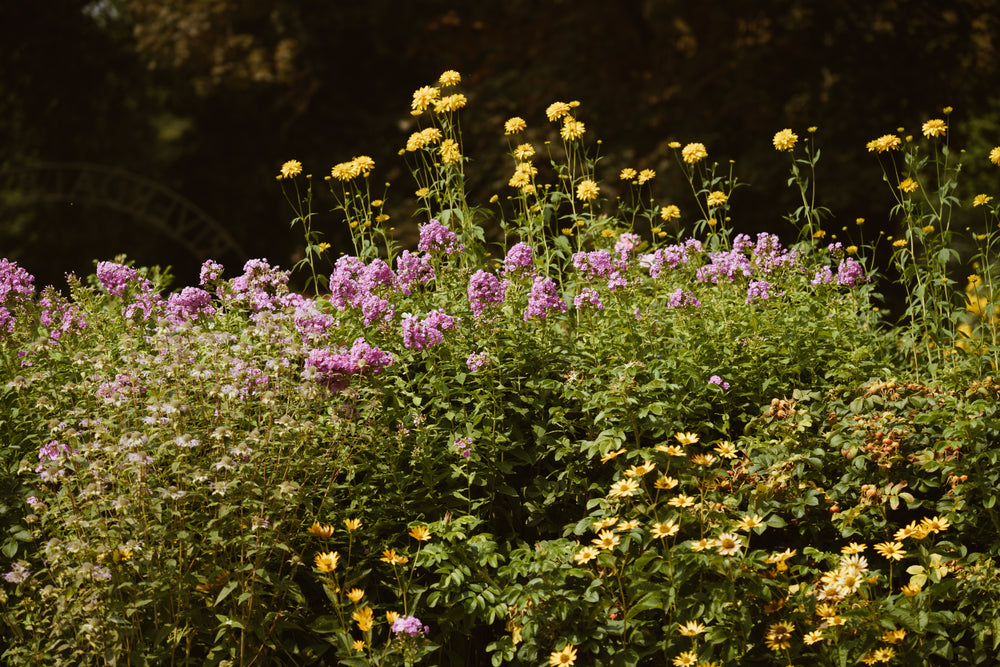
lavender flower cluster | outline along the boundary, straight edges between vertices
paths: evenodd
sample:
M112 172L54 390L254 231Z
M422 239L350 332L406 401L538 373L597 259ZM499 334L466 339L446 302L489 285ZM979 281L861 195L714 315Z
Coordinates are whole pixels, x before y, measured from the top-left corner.
M318 381L334 392L339 392L348 386L352 377L368 370L375 374L394 363L392 355L370 344L362 337L358 337L349 349L334 352L328 349L314 349L310 351L305 363L307 368L315 369Z
M27 301L31 299L34 293L34 278L22 267L15 262L10 261L5 258L0 258L0 331L13 332L17 318L8 308L21 306Z
M417 315L407 315L402 321L403 338L404 346L409 349L423 350L444 341L444 330L452 329L455 325L455 319L440 310L432 310L422 321Z
M429 634L430 628L422 623L416 616L399 616L393 623L391 627L392 633L396 635L407 635L411 637L425 636Z

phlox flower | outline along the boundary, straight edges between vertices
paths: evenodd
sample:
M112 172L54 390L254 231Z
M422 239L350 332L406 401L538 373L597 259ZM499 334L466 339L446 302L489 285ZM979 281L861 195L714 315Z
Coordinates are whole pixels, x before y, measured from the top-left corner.
M719 386L723 389L730 389L730 383L724 381L720 376L716 375L712 375L709 380L709 384L714 384Z
M422 350L429 348L444 341L444 330L452 329L455 325L455 319L440 310L432 310L422 321L417 315L409 315L402 320L402 325L404 346L409 349Z
M598 310L603 310L604 306L597 291L588 287L584 287L579 294L574 297L574 307L580 309L588 304Z
M533 252L531 247L523 242L519 242L511 247L507 252L504 262L503 274L506 276L513 274L524 273L534 273Z
M133 268L125 265L112 262L102 261L97 264L96 273L99 282L102 288L108 293L117 297L122 297L129 283L135 282L139 280L139 273Z
M485 352L474 352L469 355L466 361L467 368L472 372L476 372L479 370L489 362L489 354Z
M670 296L667 305L668 308L701 308L701 303L694 294L681 288L677 288Z
M467 292L468 300L474 317L479 320L490 306L501 304L504 299L507 285L507 281L502 281L493 274L483 270L478 270L471 278Z
M528 305L523 316L524 322L536 317L545 319L550 311L566 311L567 305L558 297L556 283L549 278L538 276L534 281L528 300Z
M466 246L459 242L455 233L451 231L436 219L432 219L426 224L419 226L419 234L418 249L423 252L452 254L463 251Z
M399 616L393 622L391 628L392 633L396 635L404 634L412 637L423 636L429 633L430 629L425 625L416 616Z

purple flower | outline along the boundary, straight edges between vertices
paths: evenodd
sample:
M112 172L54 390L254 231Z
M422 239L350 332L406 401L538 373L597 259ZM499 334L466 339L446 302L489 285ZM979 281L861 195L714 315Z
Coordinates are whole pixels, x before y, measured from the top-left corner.
M727 382L723 381L721 377L717 375L712 375L709 380L709 383L717 385L725 389L729 389L731 385Z
M363 292L363 296L360 300L359 304L361 309L365 326L369 326L374 323L381 320L386 323L391 322L395 315L395 309L388 300L370 292Z
M464 458L470 458L471 454L472 438L468 437L463 437L454 439L453 445L457 451L458 454Z
M114 296L122 297L129 283L139 279L139 274L134 268L121 264L103 261L98 263L96 270L97 277L101 286L105 291Z
M517 273L534 273L533 253L532 248L523 242L519 242L510 248L505 257L503 273L505 276Z
M815 272L814 278L811 281L811 285L828 284L834 282L834 277L831 268L828 266L824 266Z
M391 630L395 635L405 634L412 637L423 636L429 633L429 627L425 625L415 616L399 616L393 623Z
M422 321L415 315L410 315L404 318L402 322L404 345L407 349L423 350L440 343L444 340L443 330L454 328L455 319L440 310L432 310Z
M331 351L327 349L315 349L311 350L305 363L307 367L315 369L318 381L332 391L339 392L350 384L351 376L359 374L367 370L377 373L394 363L392 355L367 343L363 337L358 337L349 350Z
M22 560L12 563L12 570L4 574L4 578L7 582L16 584L26 581L30 575L30 571L28 568L29 562Z
M397 277L386 262L377 258L362 270L359 283L362 288L368 291L372 291L380 285L384 285L393 288L397 282Z
M620 235L614 247L615 252L621 260L626 261L630 253L636 251L642 243L641 237L636 233L625 232Z
M670 297L668 303L668 308L681 308L688 307L701 308L701 303L692 292L678 288Z
M466 364L468 369L472 372L476 372L479 370L489 362L489 355L485 352L479 352L477 353L472 353L467 357Z
M472 276L467 292L468 299L474 318L480 318L487 308L493 305L501 304L504 300L507 282L502 281L493 274L480 269Z
M588 304L598 310L603 310L604 306L597 291L588 287L584 287L579 294L574 297L574 307L578 309Z
M464 245L458 242L456 234L435 219L431 219L428 223L419 227L419 238L418 247L419 251L434 253L442 252L449 254L464 250Z
M0 258L0 331L13 332L16 319L7 307L17 304L22 304L33 296L34 290L33 284L34 278L24 269L15 263L4 258Z
M50 330L50 337L54 340L59 340L61 336L73 327L80 329L86 328L86 321L83 312L76 306L72 304L62 295L50 286L44 289L38 303L40 309L39 320L41 324Z
M770 283L763 281L750 281L745 302L748 304L756 300L767 300L770 296L769 290L771 287Z
M702 251L702 243L696 239L689 239L682 244L671 245L657 250L640 258L640 262L643 266L647 266L651 277L656 278L660 275L665 265L672 269L682 264L686 264L692 257Z
M166 319L172 323L179 324L185 321L198 319L201 315L212 315L217 311L212 305L212 294L202 289L194 287L185 287L181 291L171 294L166 301L164 308Z
M203 263L200 270L199 283L202 287L206 286L211 283L220 279L224 271L224 266L216 261L209 259Z
M280 302L280 298L288 292L287 285L289 278L289 272L280 270L277 266L271 267L265 259L251 259L246 262L243 268L244 274L234 279L231 283L235 301L239 303L246 303L254 312L274 310Z
M871 278L865 275L864 267L858 262L852 258L848 257L839 264L837 272L837 284L852 287L862 282L869 282Z
M553 310L566 311L567 305L558 297L556 283L549 278L538 276L534 280L528 301L528 305L523 316L525 322L535 317L546 319L548 312Z
M598 250L591 252L581 252L575 253L572 257L572 261L575 268L588 280L596 278L605 278L609 276L615 268L612 262L612 256L607 250Z
M428 254L415 254L405 249L397 259L397 282L399 290L406 295L411 294L412 286L416 284L426 284L435 279L435 273Z

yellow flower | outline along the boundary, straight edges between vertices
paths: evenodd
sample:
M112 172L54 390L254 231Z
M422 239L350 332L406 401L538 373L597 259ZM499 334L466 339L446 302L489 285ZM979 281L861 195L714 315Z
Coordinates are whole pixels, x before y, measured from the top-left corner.
M625 168L620 172L619 176L620 180L631 180L636 178L637 174L636 170L632 168Z
M703 143L688 143L682 150L682 158L685 163L692 164L696 164L708 156L707 150Z
M507 135L520 133L526 129L526 123L522 117L512 117L506 121L504 126L505 134Z
M657 451L665 452L670 456L677 456L679 457L686 456L686 453L683 447L679 445L658 445L656 448Z
M825 238L826 234L825 230L820 229L816 231L815 231L812 236L813 238L820 239Z
M744 516L737 524L737 530L748 531L763 525L763 518L757 514Z
M280 170L280 174L279 178L292 178L298 175L302 172L302 164L297 160L291 160L284 162Z
M320 242L322 243L317 244L318 251L319 253L323 253L330 249L331 245L329 243L325 242Z
M595 531L599 531L603 529L617 524L619 520L617 516L607 517L600 521L593 522L592 526Z
M867 545L861 543L851 542L850 544L842 548L841 553L844 554L859 554L863 552L867 549Z
M922 524L917 524L916 520L911 522L911 523L897 531L894 536L895 539L900 541L907 538L912 537L918 540L922 540L930 533L930 529Z
M859 225L863 225L865 221L865 218L861 217L857 217L859 218L856 218L856 224Z
M388 624L392 625L399 617L399 613L395 611L386 611L386 617Z
M714 450L720 457L728 459L735 459L737 452L736 447L731 441L723 441L716 446Z
M352 532L361 528L362 522L358 519L345 519L344 522L346 527L348 531Z
M598 537L593 539L591 543L601 548L609 550L618 545L620 541L619 537L609 530L603 530L598 535Z
M422 198L427 196L429 193L429 188L423 187L415 191L415 196Z
M372 629L374 622L373 610L367 604L363 609L355 610L352 614L352 619L357 623L358 629L362 632L366 632Z
M707 204L710 208L720 206L726 203L728 199L727 195L723 192L719 191L714 191L707 196Z
M521 162L515 167L515 172L507 184L511 187L525 188L531 184L531 178L537 173L537 169L529 162Z
M917 595L921 592L921 586L910 583L908 583L901 588L901 592L907 597L913 597Z
M907 634L905 629L897 629L895 630L884 633L881 639L887 643L894 644L898 644L902 642Z
M668 505L680 508L686 508L694 505L694 497L681 494L668 500Z
M671 520L661 523L658 522L653 524L651 532L652 536L658 538L663 538L670 537L678 533L679 529L679 525Z
M462 157L457 142L453 139L449 138L442 142L440 149L440 152L442 163L446 164L458 162L460 161Z
M411 109L416 112L422 112L426 110L428 106L436 101L440 95L440 89L435 87L428 86L424 86L414 92Z
M427 526L416 526L409 531L409 536L418 541L429 541L431 538L431 534Z
M698 655L693 651L687 651L683 652L673 659L673 665L676 667L695 667L698 661Z
M911 193L916 191L919 187L916 181L909 177L902 181L898 186L900 190L907 193Z
M935 230L935 227L932 225L927 225L923 227L922 226L921 230L923 234L928 235L932 234Z
M717 552L721 555L726 556L736 555L740 550L742 546L741 536L733 533L721 533L716 541Z
M873 653L873 658L878 662L889 662L896 656L895 650L891 647L883 647L876 649Z
M655 170L649 169L643 169L639 174L637 180L640 185L646 183L646 182L655 178L656 174Z
M520 144L514 151L514 157L519 161L523 162L528 160L535 155L535 151L532 145L528 143Z
M656 464L650 461L646 460L639 466L634 465L624 472L625 475L629 477L639 477L655 470Z
M599 551L595 548L591 546L583 546L574 556L574 560L576 563L581 565L586 564L595 559L599 555Z
M893 134L887 134L869 142L866 147L869 152L875 152L882 153L891 150L898 150L902 142L900 138Z
M627 450L624 448L619 449L619 450L611 452L605 455L601 459L601 464L606 463L614 459L621 454L625 453Z
M846 248L845 247L845 252L849 255L853 255L857 254L859 248L855 245L851 245Z
M974 197L972 204L973 207L977 207L986 204L992 200L992 197L985 194L979 194Z
M689 637L693 637L704 632L706 628L705 625L697 621L692 620L678 627L678 631L682 636Z
M806 645L811 645L819 642L824 639L823 632L820 628L819 630L814 630L804 635L803 640Z
M311 533L322 538L329 538L334 532L334 526L330 525L322 525L317 521L315 521L307 530Z
M352 643L352 647L354 651L359 651L359 652L364 650L365 642L362 640L354 640Z
M789 648L790 644L789 640L794 630L794 625L786 621L781 621L770 626L765 636L765 643L772 651L777 651Z
M672 204L661 208L660 213L661 220L668 221L679 218L681 214L679 207Z
M697 443L700 439L698 435L690 432L683 433L681 432L676 432L674 438L683 445L689 445Z
M938 137L943 136L946 132L947 126L944 120L938 119L932 119L923 123L922 130L923 135L927 138Z
M599 188L593 180L589 179L582 180L576 189L576 197L583 201L590 201L596 199L600 193Z
M564 102L554 102L546 110L546 115L548 120L553 122L568 114L571 108L570 105Z
M353 161L336 164L331 170L331 177L340 181L348 181L361 174L361 172L354 161Z
M336 569L339 558L339 552L329 552L323 553L321 552L316 555L314 559L315 565L320 572L327 573L333 572Z
M638 482L633 479L622 479L612 485L608 495L609 498L619 498L631 496L635 494L639 487Z
M894 241L893 242L892 246L897 247L903 247L907 245L907 243L905 239L898 239Z
M364 595L364 590L357 588L353 588L346 594L349 600L356 604L362 599Z
M401 565L405 564L410 560L404 556L397 555L394 549L383 550L383 557L379 560L394 565Z
M679 481L675 478L667 476L663 476L658 478L654 484L655 488L663 490L668 490L674 488L678 485Z
M948 529L951 524L947 519L936 516L932 518L924 518L921 523L922 526L926 528L929 532L938 533Z
M358 171L362 176L367 177L374 168L375 164L374 160L371 157L364 155L353 157L352 162Z
M614 528L621 532L633 530L639 526L639 520L630 520L628 521L622 521Z
M907 553L902 547L904 546L899 542L889 542L885 542L874 545L874 549L886 559L900 561Z
M552 652L549 657L549 665L553 667L561 665L568 665L570 666L574 664L578 653L572 644L568 644L561 650Z
M705 453L701 453L691 456L690 461L696 465L703 466L708 466L715 462L717 459L713 454Z
M1000 145L992 149L989 154L989 161L995 165L1000 166Z
M560 131L560 134L564 141L568 141L578 139L585 133L585 126L583 122L567 117L564 122L563 126Z
M443 97L436 101L434 108L435 113L445 113L455 111L464 107L467 102L466 96L462 94L458 93Z
M460 73L454 70L447 70L440 75L439 80L439 84L443 87L455 86L462 82Z
M668 143L668 147L675 150L679 148L681 148L681 143L677 141L672 141Z
M377 216L376 215L375 221L378 223L382 223L388 221L391 217L387 214L381 214Z
M690 547L693 551L700 552L706 549L716 546L716 540L707 538L703 538L695 542L695 541L690 542Z
M792 151L799 137L790 129L786 128L776 133L773 138L773 144L776 150L781 151Z

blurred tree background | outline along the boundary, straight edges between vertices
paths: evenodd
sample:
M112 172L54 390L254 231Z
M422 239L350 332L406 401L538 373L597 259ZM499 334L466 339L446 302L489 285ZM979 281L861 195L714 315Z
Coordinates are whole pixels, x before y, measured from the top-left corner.
M93 261L124 253L141 264L171 264L181 284L195 283L199 263L221 247L205 239L220 236L207 225L192 249L148 223L154 217L173 223L182 209L215 221L231 241L219 258L235 273L246 257L262 257L290 268L301 245L275 177L282 162L295 157L320 181L332 165L363 153L376 159L375 180L389 182L389 213L405 240L415 189L398 151L410 133L410 93L448 69L460 70L469 105L462 115L474 203L505 192L512 164L504 153L503 120L523 115L535 143L553 137L543 111L554 100L581 100L579 117L602 143L601 185L613 201L621 167L655 168L657 201L685 204L688 191L665 144L701 140L720 164L733 160L740 180L751 184L733 196L737 230L791 232L781 217L796 206L786 186L788 159L770 147L776 130L818 126L820 202L835 213L825 225L832 235L861 217L892 234L891 197L876 159L865 151L867 141L902 126L918 136L921 123L951 105L951 145L967 148L964 197L997 188L985 156L1000 140L999 46L1000 0L764 0L573 0L436 1L212 0L5 0L0 5L0 146L0 255L19 261L43 284L63 285L63 272L89 273ZM317 226L340 251L349 246L343 221L326 213ZM156 184L159 204L154 206L148 186ZM166 197L180 208L166 210Z

